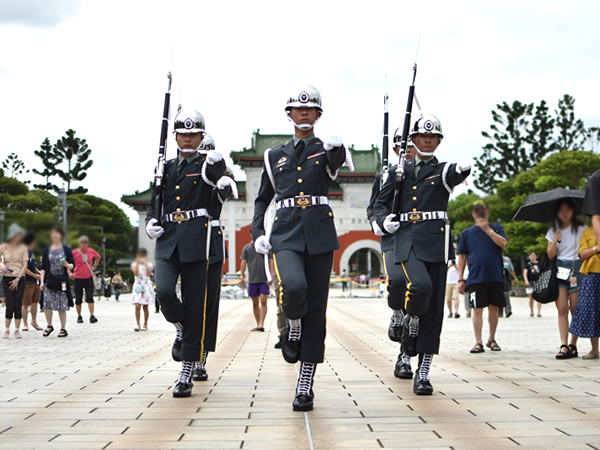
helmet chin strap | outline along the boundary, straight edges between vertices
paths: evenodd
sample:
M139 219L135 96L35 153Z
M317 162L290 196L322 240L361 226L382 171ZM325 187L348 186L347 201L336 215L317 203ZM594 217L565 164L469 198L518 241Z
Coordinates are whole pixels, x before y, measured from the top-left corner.
M289 121L293 123L295 127L301 130L307 131L313 129L314 125L317 123L320 118L320 114L312 124L299 124L294 121L291 116L290 112L288 110L287 114Z
M188 154L192 154L197 152L199 151L199 147L198 147L194 149L182 149L178 147L178 151L182 153Z
M435 151L429 152L425 152L421 151L417 145L416 145L413 140L413 144L412 144L415 148L418 154L421 156L428 158L434 156Z

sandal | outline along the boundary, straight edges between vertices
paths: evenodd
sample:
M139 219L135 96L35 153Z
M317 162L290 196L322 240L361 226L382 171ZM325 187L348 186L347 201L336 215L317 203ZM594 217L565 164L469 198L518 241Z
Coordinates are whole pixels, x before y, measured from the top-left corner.
M25 325L22 329L22 331L25 331L23 332L28 331L29 331L29 328L26 326Z
M16 329L13 334L15 338L21 339L22 337L18 329Z
M559 351L556 355L555 358L558 359L566 359L570 358L570 350L568 345L561 345ZM567 349L565 350L567 351L563 351L563 348Z
M43 329L37 324L32 324L33 328L38 331L39 331Z
M488 340L488 341L486 345L491 351L495 351L496 352L501 351L501 347L497 344L496 340L492 339Z
M477 343L470 351L470 353L481 353L485 352L485 350L483 344L479 343Z
M587 360L600 359L600 353L595 353L591 351L590 352L582 357L582 359Z
M68 335L67 331L65 330L67 329L61 329L58 335L56 336L59 338L67 337Z
M44 338L45 337L49 336L54 330L54 327L52 325L48 325L44 331L43 334Z
M569 347L570 355L570 357L577 358L578 356L578 351L576 346L571 344L567 347Z
M134 327L134 331L137 332L141 331L140 330L140 328L141 327L138 326Z

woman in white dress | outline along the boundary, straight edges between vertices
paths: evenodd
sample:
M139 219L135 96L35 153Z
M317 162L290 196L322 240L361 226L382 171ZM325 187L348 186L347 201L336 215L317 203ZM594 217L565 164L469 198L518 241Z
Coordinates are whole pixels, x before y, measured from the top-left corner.
M154 291L151 279L152 269L152 264L148 262L148 255L145 249L141 248L137 251L135 262L130 266L135 278L133 286L132 301L135 306L135 312L136 324L135 331L147 331L148 327L149 309L149 305L154 303ZM144 312L144 324L140 327L140 318L142 307Z

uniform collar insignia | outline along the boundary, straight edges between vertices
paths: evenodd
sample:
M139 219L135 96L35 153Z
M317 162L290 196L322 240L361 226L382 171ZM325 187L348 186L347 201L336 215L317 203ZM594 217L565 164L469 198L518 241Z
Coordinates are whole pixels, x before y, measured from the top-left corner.
M283 156L277 161L276 166L277 167L279 167L285 165L286 161L287 161L287 157L285 156Z

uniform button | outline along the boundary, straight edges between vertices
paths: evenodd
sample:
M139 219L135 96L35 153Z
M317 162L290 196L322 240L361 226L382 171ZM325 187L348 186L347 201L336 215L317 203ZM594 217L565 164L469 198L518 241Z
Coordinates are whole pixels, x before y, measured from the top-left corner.
M300 192L299 195L303 196L304 194L304 192Z
M442 233L445 229L444 227L441 227L441 228Z
M206 229L208 226L208 224L207 223L204 224L205 226Z
M413 196L412 200L415 201L417 200L417 197L415 196Z
M179 190L180 188L179 184L178 186L177 184L175 187L176 190Z
M277 221L278 219L277 215L274 219L274 221Z
M306 206L302 206L301 209L304 209L302 210L306 209Z
M195 181L192 183L196 185L197 183L197 181Z
M432 181L431 184L434 185L436 183Z
M332 212L329 212L328 214L331 218L333 216Z
M302 183L303 181L300 177L297 181L298 183Z
M301 171L302 169L301 165L300 167L299 165L297 168L298 171Z
M412 211L414 212L417 212L417 209L415 208L414 207Z
M178 200L180 200L180 196L176 196L176 200L180 201Z
M279 171L282 171L283 170L282 166L280 169L279 167Z
M320 163L318 160L314 163L317 165L321 164Z
M223 233L220 231L218 231L218 234L220 235Z
M417 186L413 186L412 189L415 190L417 189Z
M178 212L182 210L179 208L176 209L177 213Z

